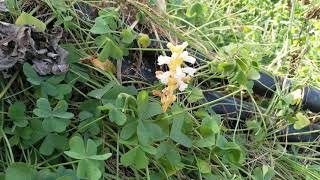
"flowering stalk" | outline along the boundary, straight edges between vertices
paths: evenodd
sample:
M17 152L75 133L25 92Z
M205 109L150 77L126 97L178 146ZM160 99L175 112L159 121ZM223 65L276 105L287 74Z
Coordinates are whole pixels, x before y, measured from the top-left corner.
M188 52L183 50L188 46L188 42L184 42L183 44L175 46L171 43L168 43L167 46L172 53L171 57L159 55L158 60L158 65L168 65L169 70L165 72L161 71L156 71L156 76L162 84L167 86L161 91L153 91L153 94L161 98L162 107L164 112L166 112L168 108L176 99L175 93L178 88L180 91L184 91L188 87L188 83L192 76L194 76L196 69L186 66L183 67L183 62L187 62L193 64L195 63L196 59L188 55Z

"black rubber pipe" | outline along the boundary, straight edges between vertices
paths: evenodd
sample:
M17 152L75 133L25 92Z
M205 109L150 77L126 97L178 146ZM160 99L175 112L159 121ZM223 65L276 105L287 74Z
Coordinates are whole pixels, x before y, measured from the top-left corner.
M211 107L214 112L221 115L221 116L226 117L237 118L240 114L240 119L245 121L250 118L253 114L252 112L253 108L253 104L243 101L242 104L242 108L240 112L241 100L236 98L230 97L232 98L227 98L220 101L216 104L213 104ZM277 134L281 135L280 141L285 142L312 142L318 139L320 135L320 123L313 123L308 126L298 130L294 128L292 124L285 128L279 131ZM206 92L204 93L206 101L211 101L216 100L226 95L217 92Z
M272 77L264 73L260 73L260 79L255 81L254 82L253 90L255 94L256 94L267 97L272 97L272 96L276 90L276 86L277 80L275 79L278 79L278 81L282 81L280 77ZM304 89L304 93L302 101L302 107L303 109L307 109L315 113L319 113L320 111L320 90L310 86L305 86ZM290 89L290 85L292 83L288 80L289 87Z
M243 120L247 119L252 116L252 113L253 107L250 103L243 101L242 102L242 109L241 106L241 100L231 97L232 98L227 98L220 101L216 104L214 104L212 105L212 109L215 113L220 114L227 117L236 118L240 116L240 119L244 119ZM213 101L223 97L224 95L220 93L216 92L204 92L204 95L207 102Z

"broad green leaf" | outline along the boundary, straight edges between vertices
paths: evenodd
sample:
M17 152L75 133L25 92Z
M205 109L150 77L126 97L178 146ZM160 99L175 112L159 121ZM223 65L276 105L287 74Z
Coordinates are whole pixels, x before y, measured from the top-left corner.
M221 117L218 115L213 115L204 119L203 120L200 127L200 131L203 136L214 134L216 134L220 132L220 126L218 125L218 121L219 123Z
M73 136L69 141L70 151L76 152L77 153L83 155L85 154L85 146L82 138L78 136Z
M164 156L165 157L166 157L169 162L173 165L176 165L180 163L181 159L181 158L180 154L178 150L174 144L170 142L162 142L159 147L158 146L157 152L155 156L156 159L159 159Z
M31 84L36 85L40 85L43 80L36 72L29 63L24 63L23 67L23 71L26 77L27 77L27 82L28 80Z
M60 75L55 75L46 80L46 82L51 83L49 84L57 85L61 83L65 78L66 75L64 74Z
M126 166L130 166L130 165L134 164L136 156L137 150L137 148L133 148L135 149L132 149L127 152L121 156L120 160L122 165Z
M44 98L40 98L39 100L38 98L36 105L37 103L37 108L33 110L33 113L39 117L43 118L47 118L52 116L52 110L50 104L48 100Z
M60 84L58 85L57 86L57 90L56 88L57 94L56 93L55 97L60 100L64 99L65 95L67 95L71 93L72 91L72 86L69 84Z
M45 118L42 123L42 125L43 129L47 131L48 132L56 132L60 133L66 130L66 127L70 124L70 120L69 119L57 118L52 117L50 118Z
M52 172L48 169L43 169L39 171L37 176L37 180L50 180L54 179L56 180L57 176L56 174Z
M70 119L74 117L74 114L69 112L66 112L68 108L68 103L66 101L62 100L60 100L54 108L52 114L54 117L66 119Z
M207 174L211 172L211 167L209 163L207 161L199 159L198 161L197 159L197 165L199 169L200 172L204 174Z
M71 180L78 180L79 178L77 176L75 171L71 169L66 169L62 166L59 166L57 170L57 174L61 177L69 177L73 178ZM60 179L63 180L68 180L70 179ZM56 180L60 180L59 178Z
M64 100L60 100L56 105L53 110L53 112L59 113L62 112L66 112L68 108L68 103Z
M179 115L178 117L173 120L173 123L171 129L170 135L171 139L180 144L186 147L192 147L192 140L188 136L181 132L183 126L184 120L184 115Z
M101 171L99 169L97 162L92 160L83 160L81 161L86 161L87 163L87 175L88 179L93 180L99 180L102 175Z
M151 133L146 126L142 121L139 121L138 123L137 130L137 134L139 141L139 143L143 145L147 145L151 142L152 138L150 133Z
M79 124L78 128L80 129L79 132L81 133L88 132L90 135L95 136L99 134L100 132L100 127L99 123L95 121L97 119L93 118L89 118L89 119L83 121Z
M149 102L146 108L147 109L142 110L142 111L140 115L140 120L146 120L151 118L155 116L163 113L162 108L160 104L156 102ZM138 106L139 108L139 103Z
M40 147L40 153L48 156L52 154L55 149L62 150L66 147L68 140L65 136L63 136L55 134L50 133L50 134L46 136L46 137L42 143Z
M74 114L69 112L57 112L55 111L51 114L55 117L65 119L72 119L74 116Z
M13 121L15 125L19 127L23 127L27 126L28 122L26 119L27 118L25 114L26 107L25 107L24 103L20 101L17 101L9 107L8 115Z
M194 145L201 148L206 147L211 147L215 145L216 141L215 135L211 135L209 136L208 136L202 139L196 140L194 144L196 144Z
M272 167L269 167L265 165L262 166L264 167L256 167L253 171L254 180L272 180L273 176L275 175L274 170Z
M109 112L109 118L113 123L114 121L117 125L121 126L124 125L127 120L126 115L119 110L117 109L111 109Z
M294 123L294 128L298 130L303 128L309 125L310 123L310 121L303 113L299 112L296 114L297 121Z
M93 117L93 114L87 111L81 111L78 116L80 117L78 118L82 121Z
M90 91L87 95L94 98L99 99L101 99L103 95L107 93L115 84L115 82L113 81L109 83L105 86L105 87L101 89L97 89Z
M9 139L9 142L12 147L13 146L18 145L20 143L20 139L19 136L15 135L13 136Z
M14 163L9 166L6 170L5 177L6 180L32 180L36 179L37 173L37 171L31 166L27 164L18 162L19 163Z
M80 105L80 108L79 109L83 111L87 111L91 113L96 117L99 117L101 114L101 110L97 108L97 107L101 105L101 101L94 99L89 99L91 100L87 100L83 101Z
M110 57L117 60L121 60L123 56L123 52L118 45L113 42L114 41L109 40L105 43L104 47L100 53L99 52L98 58L100 61L104 61Z
M236 81L241 85L245 85L247 81L247 78L245 74L241 71L237 72L237 73L235 77Z
M149 162L148 163L148 159L144 151L143 151L139 148L136 153L136 157L135 166L137 169L143 169L147 167Z
M243 160L244 159L243 154L243 153L240 146L237 143L233 142L228 142L225 137L221 136L219 136L216 145L217 149L216 147L217 152L219 149L223 155L232 163L236 164L240 164Z
M96 162L95 161L83 159L79 162L77 170L77 174L79 177L91 180L99 180L102 175L101 171L100 171Z
M125 125L122 129L120 133L120 138L124 140L128 140L130 138L136 133L137 126L137 124L138 126L137 121L132 121L134 122L130 122Z
M260 78L260 73L256 70L252 68L251 68L248 74L248 79L253 80L259 80Z
M193 89L192 87L192 91L190 95L187 100L188 100L189 103L193 103L198 101L204 98L204 96L200 88L198 88L194 87Z
M165 134L161 128L156 124L151 122L147 122L139 121L137 128L137 134L140 145L141 144L145 146L150 144L151 142L155 140L159 140L165 137Z
M86 155L89 156L96 155L97 153L97 146L95 142L93 140L89 139L87 140L86 149Z
M102 34L109 33L110 31L110 29L107 23L103 17L98 17L95 19L95 23L94 26L90 29L90 33L91 32L95 34Z
M38 119L32 119L34 120L30 121L30 126L32 130L32 133L30 139L28 139L25 143L29 145L32 145L36 143L46 136L49 133L43 129L42 126L42 121Z
M151 145L146 145L148 146L140 146L140 147L144 152L154 155L157 153L157 149Z
M121 162L124 166L128 166L132 165L138 169L146 168L148 164L148 159L145 154L146 153L139 148L137 147L133 149L132 149L126 153L122 155L120 160Z
M56 87L57 85L49 83L50 82L42 82L41 85L41 90L44 95L49 95L54 97L57 96L58 92L57 91L57 87Z
M123 29L120 35L121 39L122 42L127 44L131 44L135 38L135 35L132 29L130 28L126 28L128 29Z
M111 153L105 153L107 154L97 155L92 155L88 157L88 159L97 160L101 160L101 161L109 159L112 155Z
M138 116L141 117L144 113L148 107L149 97L148 92L146 91L142 91L138 93L137 99L137 103L138 109L137 108L138 114Z
M125 87L120 85L115 85L108 93L104 95L102 100L103 104L109 103L111 102L113 103L116 98L117 100L117 96L118 97L120 93L125 93L131 95L132 95L132 96L137 94L137 89L133 86L129 86Z
M86 159L86 156L83 155L76 152L70 151L64 151L65 154L70 157L76 159L83 160L81 159Z
M37 30L42 32L46 30L46 24L43 23L43 22L29 14L24 12L23 11L17 19L15 23L16 25L21 26L28 25L33 26L33 25L35 26Z
M86 160L82 160L78 163L77 172L77 176L81 178L86 178L87 176L87 169L88 167L87 162Z

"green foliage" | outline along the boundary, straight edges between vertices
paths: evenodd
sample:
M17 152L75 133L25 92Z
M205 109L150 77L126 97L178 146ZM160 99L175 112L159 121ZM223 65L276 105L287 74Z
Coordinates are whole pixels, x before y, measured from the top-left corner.
M82 138L78 136L74 136L69 140L70 151L65 151L64 153L68 156L72 158L80 160L78 163L77 174L78 177L91 179L94 180L99 180L102 175L102 173L100 169L99 168L99 161L103 161L106 160L111 157L112 153L101 154L103 155L97 155L97 149L98 145L93 140L89 139L87 141L86 146Z
M48 100L44 98L40 98L37 102L37 107L33 111L34 114L39 117L44 119L42 123L43 128L47 131L50 132L61 132L65 131L70 122L70 119L74 117L74 113L67 112L68 106L67 102L63 100L59 101L53 109L52 109Z
M26 107L23 102L17 101L9 107L8 115L13 121L15 125L19 127L23 127L27 126L28 122L26 119L28 117L25 115Z
M138 36L138 40L137 42L139 47L146 48L150 45L150 39L148 35L146 34L140 33Z
M137 147L133 149L132 149L123 155L121 157L121 163L126 166L128 166L132 165L136 168L138 169L142 169L147 167L149 162L148 163L148 158L146 156L145 152L143 151L138 147Z
M43 23L43 22L29 14L24 12L23 11L17 19L15 23L16 25L20 26L27 25L31 26L35 26L38 31L45 31L46 29L46 24Z
M269 167L265 165L264 164L261 168L259 167L255 168L253 173L254 175L254 179L257 180L271 180L274 176L274 172L273 168Z
M38 75L29 63L25 63L23 66L23 71L26 77L27 77L27 81L28 81L32 84L36 85L40 85L43 80L43 78Z
M37 171L31 166L24 163L13 163L15 164L11 164L6 170L5 179L19 179L32 180L36 179L37 173Z
M302 114L304 113L298 112L296 115L297 120L294 124L294 128L299 130L300 129L301 129L309 125L310 123L309 119L304 115Z
M190 95L188 98L188 102L193 103L198 101L204 98L204 96L200 88L198 88L194 87L194 89L193 87Z

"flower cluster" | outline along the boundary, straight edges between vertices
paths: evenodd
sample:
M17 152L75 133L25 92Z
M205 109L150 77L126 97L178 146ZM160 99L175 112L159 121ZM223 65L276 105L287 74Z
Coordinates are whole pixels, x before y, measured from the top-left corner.
M167 46L172 53L171 57L166 56L162 56L162 55L158 57L158 65L168 65L169 70L165 72L161 71L156 71L156 76L162 84L167 86L161 91L154 91L153 94L157 96L161 97L161 101L164 113L168 108L176 99L175 93L176 89L183 91L188 87L188 82L195 73L196 69L186 66L183 67L183 62L187 62L193 64L195 63L196 59L188 55L188 52L183 50L189 45L185 41L183 44L175 46L171 43L168 43Z

